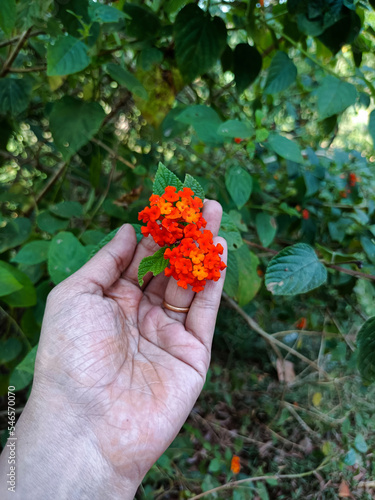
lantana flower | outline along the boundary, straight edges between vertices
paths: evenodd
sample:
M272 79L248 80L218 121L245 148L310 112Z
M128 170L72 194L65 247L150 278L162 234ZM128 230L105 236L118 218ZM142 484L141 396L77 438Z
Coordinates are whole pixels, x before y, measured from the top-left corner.
M206 229L206 222L202 214L203 201L195 195L192 189L185 187L181 190L177 191L175 186L167 186L161 196L153 194L149 200L151 205L140 212L138 218L147 224L140 229L145 238L150 235L160 247L166 247L163 258L169 260L168 266L164 271L166 276L172 276L180 287L187 289L188 285L192 286L193 291L198 292L203 290L208 280L217 281L220 277L220 272L227 267L221 260L220 255L224 252L221 244L214 245L212 232Z

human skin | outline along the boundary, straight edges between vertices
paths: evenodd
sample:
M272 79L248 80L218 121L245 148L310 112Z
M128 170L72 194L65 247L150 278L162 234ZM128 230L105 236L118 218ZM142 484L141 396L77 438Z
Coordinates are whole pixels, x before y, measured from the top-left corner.
M0 498L30 500L78 500L133 499L137 489L146 473L174 439L188 416L203 387L209 365L213 333L226 271L217 282L208 281L203 292L196 293L178 287L176 281L161 274L156 277L147 276L141 289L136 278L141 258L151 255L159 248L149 236L137 245L135 232L131 225L124 225L109 243L78 271L53 289L48 298L36 361L33 387L30 397L16 426L16 492L8 491L7 479L9 450L6 446L0 458ZM222 214L221 206L216 201L204 201L203 215L214 236L214 243L220 243L224 248L222 259L226 262L226 240L217 236ZM163 300L179 307L191 306L187 314L171 312L163 307Z

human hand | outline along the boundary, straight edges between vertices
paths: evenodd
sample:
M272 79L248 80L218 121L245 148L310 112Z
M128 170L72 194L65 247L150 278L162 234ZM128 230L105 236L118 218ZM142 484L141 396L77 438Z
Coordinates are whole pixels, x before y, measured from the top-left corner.
M101 498L132 498L143 477L176 436L201 392L209 364L212 339L225 276L223 271L219 282L208 281L204 290L197 294L177 286L177 281L162 274L155 277L146 276L142 289L138 286L137 274L139 263L145 257L151 255L159 248L150 237L142 240L137 247L135 232L131 225L124 225L115 238L78 271L55 288L48 298L36 363L32 394L17 427L20 466L18 476L29 473L33 461L42 461L34 477L35 486L39 491L35 498ZM215 201L205 201L203 215L214 236L218 234L221 218L221 206ZM64 480L58 474L62 466L85 478L86 487L81 481L77 493L74 476ZM177 307L191 306L187 314L173 312L163 308L163 299ZM214 244L220 242L225 250L223 259L226 263L226 243L223 238L215 237ZM28 433L34 453L21 436ZM49 457L48 463L43 463L43 456ZM44 492L51 487L51 497ZM46 442L37 444L38 439Z

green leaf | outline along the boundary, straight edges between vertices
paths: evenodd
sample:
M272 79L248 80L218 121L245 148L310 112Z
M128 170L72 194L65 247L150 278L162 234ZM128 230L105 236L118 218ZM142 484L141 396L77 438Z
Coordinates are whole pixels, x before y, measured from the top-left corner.
M31 232L31 223L29 219L21 217L7 221L3 227L0 227L0 253L4 252L7 250L15 247L22 244L29 236Z
M155 178L153 185L153 193L160 196L164 193L166 186L175 186L177 191L181 190L183 188L183 184L173 172L172 172L159 161L158 169L156 173Z
M98 245L103 239L106 235L102 231L96 230L89 230L84 232L81 238L82 242L86 245Z
M112 231L106 235L102 238L100 240L96 245L96 246L91 252L89 256L90 260L99 250L113 239L113 238L117 233L120 228L116 228L116 229ZM143 237L142 233L141 232L141 228L142 226L138 224L132 224L132 225L135 230L137 239L137 243L139 243ZM90 232L90 230L83 234L91 233ZM86 243L83 235L82 240ZM96 231L91 231L96 233L98 232ZM93 242L90 244L94 244Z
M36 345L30 350L22 361L18 364L16 368L17 370L26 372L32 374L34 374L34 369L38 345Z
M276 234L277 230L277 225L276 221L274 217L268 214L263 212L256 215L256 229L261 243L264 247L268 247L272 242Z
M139 80L131 73L127 70L120 66L112 63L108 63L106 67L107 73L116 81L122 86L126 87L128 90L137 96L147 101L149 96L147 91Z
M216 146L222 144L223 140L222 136L219 135L217 131L218 127L221 123L221 120L218 114L210 107L202 105L194 105L187 108L174 118L175 120L182 123L193 126L199 138L208 145Z
M303 159L300 148L296 143L289 139L276 133L271 133L268 139L268 144L275 153L284 158L288 160L293 161L297 163L303 163Z
M317 104L319 116L321 120L334 115L342 113L347 108L355 103L357 96L357 91L355 86L347 82L338 79L330 75L325 77L322 83L316 92L318 100Z
M1 286L0 291L0 296L8 295L22 288L22 284L16 279L13 273L9 271L6 267L2 267L2 262L0 262L0 282Z
M46 232L50 234L53 234L59 231L66 229L69 225L69 221L58 218L54 216L47 210L38 214L36 221L38 226L41 230Z
M238 262L239 278L239 283L235 298L237 299L239 305L242 307L249 303L255 296L259 290L262 280L257 273L257 269L259 265L259 259L254 253L250 251L247 245L242 245L235 253Z
M89 15L92 22L98 22L103 24L106 23L117 23L122 19L126 18L130 19L130 16L116 8L111 6L97 3L90 3L88 11Z
M205 197L205 193L203 189L199 183L194 177L189 174L186 174L183 186L192 189L194 193L194 195L198 197L203 201Z
M144 6L135 5L130 3L125 3L122 10L132 19L126 22L126 32L127 36L133 37L139 40L151 40L157 36L161 26L159 19L152 10Z
M73 234L68 232L61 232L54 236L51 242L48 258L48 270L54 284L56 285L78 270L87 260L87 252L85 248Z
M343 461L346 465L351 466L355 465L358 460L358 456L356 452L353 448L350 448L348 452L344 457Z
M370 113L369 118L368 129L370 134L373 141L374 147L375 145L375 110L374 110Z
M358 333L356 341L357 341L358 352L357 363L361 376L366 383L370 383L375 381L375 316L368 319L362 326Z
M288 247L281 251L271 260L267 268L265 279L267 289L274 295L294 295L307 292L325 283L327 278L327 270L319 261L312 246L302 243Z
M243 241L240 233L235 223L229 215L225 212L223 212L222 216L220 229L219 232L219 236L225 238L227 242L229 250L236 250L243 245Z
M252 178L250 174L238 165L230 167L226 172L225 179L225 184L228 191L233 200L236 204L239 209L247 202L250 197L252 190Z
M152 69L153 65L161 63L163 59L163 52L153 47L145 47L140 53L138 57L137 64L143 71L149 71Z
M12 307L28 307L32 306L36 304L36 291L34 286L29 277L24 273L15 267L5 262L0 262L0 269L5 269L8 273L12 274L15 279L21 284L21 288L8 294L3 296L1 300L5 302Z
M227 294L235 299L238 290L239 284L239 266L236 254L236 251L228 251L228 257L227 266L225 278L224 289Z
M263 61L262 57L256 48L245 43L240 43L235 47L233 55L233 70L236 84L237 92L241 93L254 82L261 70Z
M249 137L253 135L254 131L253 127L249 124L235 119L229 120L220 124L217 131L220 135L231 138L240 138L244 139Z
M20 353L22 349L22 343L16 338L10 338L0 342L0 363L2 364L11 361L17 357Z
M375 263L375 239L362 235L360 238L360 240L362 247L366 254L368 258L371 262Z
M91 139L99 130L106 115L102 108L98 102L86 102L70 97L66 96L54 104L50 116L50 127L57 149L61 152L64 159L66 161Z
M88 55L88 47L81 41L70 35L59 36L54 43L49 45L47 51L47 76L61 76L73 74L81 71L87 67L90 63L90 58Z
M55 205L51 205L49 208L50 212L55 215L62 218L69 219L73 217L79 217L83 215L83 210L82 206L79 202L73 201L64 201Z
M189 4L182 9L178 14L176 18L174 27L175 35L175 46L177 63L183 77L188 82L193 80L210 69L220 57L226 46L227 33L225 24L223 20L217 16L211 17L209 13L204 11L194 4Z
M220 471L222 467L222 463L220 459L216 458L215 457L212 461L211 459L208 469L209 472L216 473Z
M293 62L285 52L280 51L275 54L272 60L269 70L264 90L265 94L274 94L282 91L289 87L296 80L297 74L297 69Z
M163 247L165 248L161 248L151 256L143 258L139 265L138 272L138 281L140 286L142 286L144 282L144 277L148 272L152 272L155 277L162 272L167 267L169 263L169 259L164 259L164 253L167 247Z
M366 453L368 450L368 446L362 434L358 433L355 438L354 445L357 450L362 453Z
M15 25L16 19L16 0L1 0L0 5L0 27L4 32L5 34L10 35Z
M33 265L38 264L47 260L50 243L49 241L39 240L28 243L24 246L17 254L12 260L12 262L25 264L29 265Z
M31 89L29 82L23 79L9 78L2 78L0 81L0 114L9 114L12 116L16 116L23 112L28 107Z
M18 368L14 369L10 376L9 381L9 385L11 385L15 387L15 391L19 391L25 388L31 383L33 379L33 375L29 373L22 370L18 370Z
M309 171L305 170L304 172L303 170L303 176L306 188L306 191L305 196L307 197L311 196L317 192L319 191L320 185L320 179L313 173Z
M203 121L216 120L217 118L221 121L216 111L212 108L208 106L202 105L192 105L183 110L179 115L175 117L176 120L185 124L195 126Z

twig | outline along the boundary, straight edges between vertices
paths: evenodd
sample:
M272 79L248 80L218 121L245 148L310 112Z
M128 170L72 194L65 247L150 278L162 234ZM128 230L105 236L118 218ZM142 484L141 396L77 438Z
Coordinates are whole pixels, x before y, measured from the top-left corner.
M33 204L31 204L28 208L23 211L23 215L27 217L45 195L52 187L61 175L63 172L67 164L67 162L62 162L50 178L46 184L36 197L34 200Z
M46 70L47 66L45 65L41 66L31 67L9 68L8 71L10 73L21 73L38 72Z
M269 248L263 247L263 246L245 239L243 239L244 242L250 246L264 251L271 254L275 255L280 252Z
M91 141L107 151L112 157L129 167L129 168L134 169L135 167L134 165L125 159L121 156L119 156L116 152L101 141L97 139L93 138Z
M270 334L274 337L284 336L290 334L295 333L299 335L314 336L329 335L333 335L337 336L338 335L332 332L318 331L316 331L300 330L296 328L296 329L281 331Z
M309 427L303 419L299 416L295 410L294 406L284 401L283 404L295 418L304 430L313 435L316 436L318 433Z
M324 468L328 464L331 458L323 461L320 466L313 470L298 474L272 475L266 475L254 477L247 478L240 480L234 481L220 486L207 491L193 497L189 500L197 500L206 496L225 489L230 489L240 485L252 482L272 479L276 480L283 479L293 479L300 478L315 474L318 471Z
M15 59L22 48L22 47L24 43L30 35L32 28L31 26L30 28L23 33L19 39L15 47L4 64L3 68L0 74L0 77L4 77L9 71Z
M14 37L4 41L0 42L0 48L2 48L17 42L20 38L23 35L19 35L19 36ZM28 38L34 37L45 33L43 30L38 30L40 31L36 31L30 34Z
M261 335L265 339L270 343L273 343L279 347L287 351L293 355L297 357L309 365L323 375L328 379L330 378L327 372L320 368L316 363L297 351L276 339L276 338L266 332L249 316L245 312L239 305L224 292L223 296L232 307L242 316L252 329Z
M325 263L325 266L336 270L343 273L356 277L370 280L375 281L375 276L369 274L363 273L359 271L355 271L343 268L334 264L331 264Z
M301 451L305 451L304 447L285 438L271 429L271 428L265 425L265 428L277 439L293 447L295 447L301 450Z

